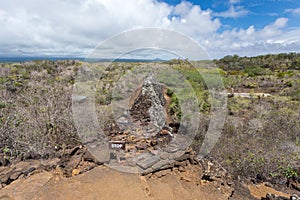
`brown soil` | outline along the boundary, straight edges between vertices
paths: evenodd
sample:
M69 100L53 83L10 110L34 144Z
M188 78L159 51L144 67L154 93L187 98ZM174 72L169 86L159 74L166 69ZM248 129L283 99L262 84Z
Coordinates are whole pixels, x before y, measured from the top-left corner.
M65 156L61 158L56 158L46 161L31 160L24 162L18 162L6 167L0 167L0 179L2 182L7 175L11 179L17 178L10 183L4 184L0 190L0 200L44 200L61 199L65 200L72 199L81 199L114 200L118 199L131 200L163 200L167 199L180 200L221 200L225 199L234 200L249 200L266 198L267 193L270 193L289 198L288 194L280 192L263 184L255 185L248 185L233 181L224 169L215 162L205 159L198 162L194 159L192 153L184 154L185 160L177 161L176 165L144 175L119 172L98 163L98 165L85 148L77 148L69 150ZM34 167L36 169L28 173L25 172ZM295 190L288 193L293 194Z
M282 192L277 191L274 189L265 185L263 182L262 184L256 185L249 185L248 188L252 196L253 195L255 198L260 199L265 198L267 193L272 194L273 194L284 197L289 198L290 198L290 195Z
M30 176L29 178L22 178L14 182L1 190L0 191L0 199L29 200L37 200L41 199L45 200L62 199L62 200L75 199L120 200L118 199L131 200L164 200L168 199L173 200L189 199L198 200L207 200L211 199L218 200L228 199L232 190L225 191L215 186L213 182L203 183L202 182L196 183L192 181L183 180L182 176L179 176L177 172L168 171L160 178L154 175L148 178L137 174L129 174L116 171L103 166L100 166L88 172L83 174L69 178L63 178L58 169L52 172L44 172Z

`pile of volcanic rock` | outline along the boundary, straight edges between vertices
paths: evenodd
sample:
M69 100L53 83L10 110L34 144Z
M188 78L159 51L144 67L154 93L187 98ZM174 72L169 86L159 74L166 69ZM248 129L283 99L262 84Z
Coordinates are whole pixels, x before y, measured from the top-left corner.
M84 146L78 146L71 149L67 149L58 156L51 158L44 159L30 158L22 160L17 160L8 163L0 162L0 189L8 185L18 179L28 177L34 174L39 173L45 171L52 171L58 168L60 169L62 173L61 175L65 177L69 177L83 173L92 169L97 166L102 165L102 163L98 162L89 152Z
M113 155L109 161L110 165L120 165L133 167L137 167L137 170L142 173L147 173L156 171L162 168L167 168L174 165L177 158L183 155L189 146L187 139L184 135L178 133L178 131L180 124L173 123L171 116L168 114L168 110L166 96L166 87L158 82L156 80L153 74L148 74L132 96L128 111L122 115L121 119L116 119L116 125L114 130L110 130L108 136L110 141L115 141L124 142L126 147L122 153L118 152L120 159L116 159L117 156Z
M131 105L130 110L130 114L134 122L138 122L142 126L149 126L150 123L157 128L165 125L165 112L164 107L166 102L165 101L163 93L163 86L157 82L151 74L145 78L142 87L138 91L139 93L133 101L133 105Z

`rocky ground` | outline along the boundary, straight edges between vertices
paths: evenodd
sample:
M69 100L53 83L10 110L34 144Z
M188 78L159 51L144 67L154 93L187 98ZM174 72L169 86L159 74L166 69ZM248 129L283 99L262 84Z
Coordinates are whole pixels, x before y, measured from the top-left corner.
M30 160L13 163L9 166L2 166L0 169L0 178L1 182L0 199L13 199L17 200L36 199L130 199L193 199L201 200L214 199L230 199L234 200L243 199L299 199L296 195L292 198L291 195L297 193L297 191L286 188L285 192L276 191L273 186L267 183L263 183L255 185L250 183L234 181L222 166L210 159L206 159L198 160L193 151L188 151L170 167L143 175L139 174L125 173L114 170L102 163L98 163L84 147L77 147L73 149L66 151L62 157L42 161L40 160Z
M255 180L233 180L226 170L212 158L200 159L194 151L188 147L185 136L177 131L178 125L172 124L167 112L168 101L163 86L156 83L152 76L148 76L131 101L129 113L124 113L117 121L118 126L106 131L110 141L125 142L126 148L115 151L111 149L108 161L99 161L83 146L78 146L72 149L64 149L59 156L51 159L35 159L34 155L23 161L16 161L12 163L5 159L1 160L0 175L0 199L13 199L17 200L36 199L130 199L148 199L159 200L172 199L219 200L228 199L232 200L259 199L290 199L299 200L300 180L291 180L288 187L282 188L266 183L259 182L259 177ZM132 172L133 167L136 173L123 173L128 169Z

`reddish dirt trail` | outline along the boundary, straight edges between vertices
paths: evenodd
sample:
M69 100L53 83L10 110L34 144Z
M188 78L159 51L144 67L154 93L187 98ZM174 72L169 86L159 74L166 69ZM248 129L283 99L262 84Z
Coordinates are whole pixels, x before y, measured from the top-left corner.
M276 190L272 188L267 186L263 183L264 184L254 185L249 185L248 188L250 192L255 198L260 199L266 197L266 193L273 194L284 197L289 198L290 198L290 195L282 192L276 191Z
M61 178L57 172L55 173L44 172L39 174L36 174L26 179L20 179L0 190L0 199L6 200L10 199L19 200L51 200L55 199L59 200L78 199L90 200L94 199L101 200L117 200L121 199L128 200L167 200L184 200L188 199L195 200L210 200L208 199L221 200L229 198L230 193L223 193L217 188L210 184L213 183L201 184L183 180L175 173L167 174L161 178L153 177L148 179L137 174L131 174L123 173L104 167L100 166L84 174L69 178Z

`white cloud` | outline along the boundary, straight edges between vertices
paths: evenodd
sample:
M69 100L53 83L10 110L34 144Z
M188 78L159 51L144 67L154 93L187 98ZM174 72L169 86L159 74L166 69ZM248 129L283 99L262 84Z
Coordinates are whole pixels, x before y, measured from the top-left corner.
M239 17L247 14L249 12L242 7L235 5L239 0L230 0L230 9L222 13L215 13L210 10L203 10L200 6L184 1L175 6L153 0L102 0L58 0L46 1L30 0L24 1L20 0L0 1L0 56L17 55L86 55L101 42L107 38L124 31L138 28L149 27L156 27L174 30L185 34L198 42L210 53L212 57L218 57L233 53L252 54L271 51L277 49L295 48L296 41L300 34L300 30L284 31L288 21L288 18L279 18L272 23L259 30L253 25L245 29L236 29L224 31L219 34L219 30L222 25L218 17ZM130 45L131 40L123 43L123 45Z
M216 57L220 57L226 55L224 52L232 52L229 54L248 55L253 55L273 53L278 53L288 51L295 51L299 52L300 41L299 37L300 33L300 29L291 31L284 31L283 29L286 27L288 20L287 18L278 18L272 23L259 30L252 25L246 29L236 29L229 31L224 31L221 35L216 34L211 39L210 46L207 46L207 50L212 53Z
M229 18L236 18L244 16L248 14L249 12L249 11L245 9L241 6L238 6L230 5L229 9L227 11L216 13L214 13L214 16L218 17Z
M1 48L7 48L13 53L19 50L27 51L33 47L43 49L55 49L66 50L79 48L88 49L92 48L104 39L112 35L122 31L138 27L159 26L166 26L168 22L167 17L172 9L169 5L148 0L141 1L131 0L126 1L116 0L111 1L105 0L74 0L76 1L66 0L62 1L58 0L54 0L46 4L40 1L34 0L23 1L19 0L14 0L10 1L1 1L0 4L0 38Z
M276 21L270 26L274 26L276 28L281 28L285 27L288 21L288 19L286 18L280 18L276 19Z
M288 21L288 19L286 18L277 18L275 22L269 25L265 26L263 30L260 32L261 36L261 37L266 39L273 36L276 36L282 33L281 28L284 28L286 25Z
M227 11L216 13L214 13L214 16L218 17L229 18L236 18L240 17L245 16L250 12L247 10L242 6L238 6L234 5L240 3L240 0L229 0L229 9Z
M126 30L142 27L158 27L167 28L180 31L193 37L200 38L204 37L213 33L220 27L220 23L217 19L212 21L211 11L202 11L200 7L185 1L174 7L162 2L158 2L153 0L128 0L125 2L122 0L62 0L53 0L48 5L44 2L33 0L24 1L18 0L0 1L0 25L1 29L0 34L1 52L5 52L13 54L20 52L31 52L35 49L40 49L44 54L48 50L50 55L56 48L63 52L71 50L70 54L78 52L81 47L84 54L108 37Z
M174 7L171 12L172 13L170 21L168 26L165 27L170 28L173 30L179 31L184 33L192 37L199 38L203 38L216 32L221 25L221 24L218 19L213 20L212 18L212 14L210 10L201 10L200 6L192 5L191 3L187 2L181 2L181 3Z
M300 15L300 8L295 8L293 9L286 9L285 12L290 13L294 15Z
M229 0L230 5L231 4L235 4L240 2L240 0Z

